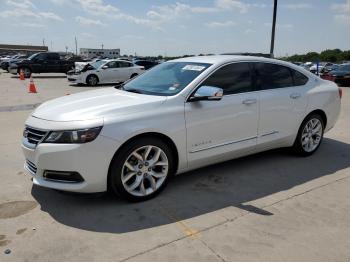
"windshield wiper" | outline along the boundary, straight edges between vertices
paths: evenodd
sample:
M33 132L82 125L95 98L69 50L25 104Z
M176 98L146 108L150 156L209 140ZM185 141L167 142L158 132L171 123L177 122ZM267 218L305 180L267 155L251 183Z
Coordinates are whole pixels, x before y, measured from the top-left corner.
M143 94L143 92L139 91L141 90L135 89L127 89L123 88L122 90L129 92L141 94Z
M116 89L124 90L124 83L119 83L113 87Z

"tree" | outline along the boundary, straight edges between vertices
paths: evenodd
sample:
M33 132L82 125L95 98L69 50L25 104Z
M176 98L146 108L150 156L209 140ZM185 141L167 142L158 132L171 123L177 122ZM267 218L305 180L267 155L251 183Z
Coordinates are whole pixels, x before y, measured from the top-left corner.
M341 56L342 52L340 49L328 49L326 50L321 52L320 55L320 60L323 61L332 62L336 62L340 60L341 60Z

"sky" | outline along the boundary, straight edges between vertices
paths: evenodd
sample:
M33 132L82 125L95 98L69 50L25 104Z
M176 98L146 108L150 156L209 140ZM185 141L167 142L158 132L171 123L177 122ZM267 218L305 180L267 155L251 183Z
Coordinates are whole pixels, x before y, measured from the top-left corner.
M102 44L104 48L120 48L122 54L177 56L187 54L241 52L258 52L269 53L273 4L273 0L110 0L0 0L0 44L23 44L42 45L43 39L51 51L64 51L67 45L70 52L75 50L74 37L77 36L78 48L101 48ZM335 48L350 50L350 0L278 0L278 9L275 48L275 56L283 56Z

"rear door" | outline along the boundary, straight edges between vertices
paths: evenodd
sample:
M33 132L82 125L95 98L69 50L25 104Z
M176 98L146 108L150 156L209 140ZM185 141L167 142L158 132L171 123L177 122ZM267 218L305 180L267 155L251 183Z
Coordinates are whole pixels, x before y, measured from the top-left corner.
M125 81L130 79L134 72L136 72L136 69L132 63L125 61L118 61L119 67L119 77L120 82L125 82Z
M294 139L296 133L299 127L300 119L304 116L307 104L307 100L305 84L307 83L308 79L300 73L288 67L276 64L268 63L258 63L253 63L256 85L259 90L260 104L258 134L258 147L267 148L276 146L287 142Z

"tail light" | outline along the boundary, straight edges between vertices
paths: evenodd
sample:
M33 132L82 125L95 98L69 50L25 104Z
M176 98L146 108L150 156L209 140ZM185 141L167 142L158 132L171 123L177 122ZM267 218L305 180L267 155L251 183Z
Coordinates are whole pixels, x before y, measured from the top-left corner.
M343 92L342 88L339 87L338 89L340 100L342 98Z

